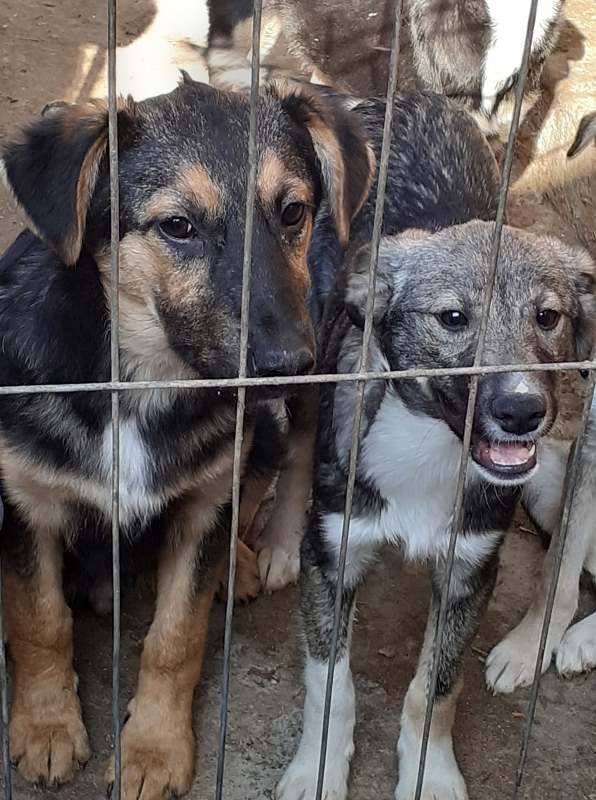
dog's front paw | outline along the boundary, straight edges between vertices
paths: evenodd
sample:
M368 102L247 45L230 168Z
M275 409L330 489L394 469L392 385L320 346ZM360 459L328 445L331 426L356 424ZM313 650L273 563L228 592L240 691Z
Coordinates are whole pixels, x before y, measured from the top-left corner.
M300 557L298 548L294 551L290 551L280 546L264 546L258 553L258 564L261 581L265 591L269 593L280 590L290 584L294 583L298 580L300 569Z
M468 795L464 779L459 769L453 750L451 738L443 740L430 741L425 764L424 779L421 796L421 800L468 800ZM408 735L403 735L403 728L398 747L399 759L399 780L395 793L395 800L414 800L417 782L420 748L419 740L412 741Z
M42 692L31 690L26 697L15 695L10 726L10 745L11 757L21 774L27 781L44 786L55 787L71 780L76 769L84 765L90 758L90 748L87 733L82 720L79 700L75 689L69 689L59 686Z
M569 678L581 673L590 671L596 667L596 614L592 614L569 628L556 651L556 667L558 672L562 677Z
M121 787L121 800L163 800L184 795L189 792L192 785L194 744L192 730L181 725L179 730L161 730L158 726L145 724L146 722L133 712L122 732L121 749L122 768ZM108 795L111 795L115 777L114 770L114 762L112 758L106 774Z
M307 754L299 751L290 765L277 787L275 795L276 800L310 800L316 796L319 756L318 750ZM349 758L341 761L335 759L328 759L326 763L324 786L321 800L345 800L347 796L347 788L349 772Z
M512 693L516 688L530 685L533 681L538 650L540 631L540 623L532 627L523 623L510 632L489 654L486 661L486 686L495 693ZM543 673L549 668L557 638L549 635L541 669Z

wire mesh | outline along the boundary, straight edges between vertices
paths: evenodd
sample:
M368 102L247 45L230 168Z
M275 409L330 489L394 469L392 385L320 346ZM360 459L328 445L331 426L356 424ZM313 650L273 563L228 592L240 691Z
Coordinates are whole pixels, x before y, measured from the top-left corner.
M257 167L257 105L260 65L261 0L254 0L253 18L251 81L247 189L242 279L242 303L238 379L124 382L120 380L119 345L119 196L116 61L117 0L107 0L109 154L111 217L111 349L111 381L103 383L74 383L0 387L0 396L79 392L111 392L112 453L112 525L113 589L112 718L114 745L115 779L112 796L119 800L121 772L119 690L120 682L119 436L121 392L181 388L237 388L236 422L232 484L232 517L225 631L219 743L217 761L216 800L223 798L227 722L228 714L242 453L246 388L251 387L356 382L357 388L339 562L330 658L326 690L316 800L322 797L334 667L336 658L342 596L365 384L372 380L410 380L421 377L466 375L471 377L454 513L437 624L415 799L420 799L437 682L438 659L445 623L449 589L457 536L462 516L466 471L479 375L511 372L596 370L596 360L549 364L481 365L494 281L498 267L499 248L528 65L538 0L531 1L523 55L516 87L515 106L506 150L491 257L491 269L484 300L477 348L473 367L424 369L384 372L368 371L368 348L372 327L377 260L382 223L391 134L393 100L396 91L402 0L396 3L385 118L372 239L368 290L360 369L349 375L324 374L292 377L249 378L246 373L248 342L253 218ZM573 499L594 383L592 374L591 389L583 410L580 432L570 458L556 557L548 597L515 782L515 797L522 784L539 688L542 662ZM8 734L8 682L4 636L1 573L0 568L0 680L4 789L4 797L13 800Z
M110 340L111 381L119 381L120 375L119 306L119 184L116 46L117 0L108 0L108 137L110 180ZM121 784L120 710L119 705L120 690L121 602L120 569L120 416L120 394L115 389L111 394L112 464L111 476L112 550L113 626L112 661L112 721L114 757L114 783L110 794L115 800L120 800Z
M343 601L343 588L358 455L360 440L360 434L366 381L360 381L357 386L353 425L352 429L343 521L338 562L334 604L334 611L324 705L316 792L314 800L321 800L323 792L333 684ZM364 329L362 339L362 351L359 370L366 371L368 363L370 341L372 333L377 266L382 228L393 120L394 99L397 87L399 52L403 0L396 2L392 45L390 58L381 154L372 235Z
M257 110L260 70L260 45L262 0L254 0L253 15L249 138L248 143L248 160L249 172L247 180L242 280L240 335L239 378L246 377L248 346L253 227L258 158L258 121ZM246 386L237 389L237 402L232 481L232 519L230 537L229 566L225 622L223 671L220 713L220 727L217 762L216 787L216 800L223 800L224 775L230 680L232 635L239 519L241 469L246 393Z
M438 614L434 638L432 663L421 745L419 765L414 800L420 800L422 794L425 768L434 705L436 697L441 650L447 619L450 586L454 566L457 537L463 522L464 497L466 477L479 381L478 376L471 376L462 443L462 451L457 481L456 495ZM517 79L513 116L510 127L501 180L498 205L491 251L491 261L480 320L478 339L474 361L474 366L479 366L483 358L489 314L498 267L498 261L513 161L515 140L518 132L525 85L527 77L538 0L531 0L521 65Z

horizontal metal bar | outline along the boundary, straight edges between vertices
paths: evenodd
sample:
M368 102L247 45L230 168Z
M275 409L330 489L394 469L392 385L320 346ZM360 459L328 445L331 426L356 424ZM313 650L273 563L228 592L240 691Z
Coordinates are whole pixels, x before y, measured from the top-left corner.
M346 374L317 374L301 376L250 378L193 379L142 381L117 381L11 386L0 386L0 395L61 394L82 392L145 390L192 389L236 389L242 387L294 386L299 385L353 382L364 380L409 380L419 378L500 374L511 372L534 372L591 371L596 370L596 361L569 361L556 363L534 364L512 363L514 364L444 368L414 368L382 372L372 371L362 371Z

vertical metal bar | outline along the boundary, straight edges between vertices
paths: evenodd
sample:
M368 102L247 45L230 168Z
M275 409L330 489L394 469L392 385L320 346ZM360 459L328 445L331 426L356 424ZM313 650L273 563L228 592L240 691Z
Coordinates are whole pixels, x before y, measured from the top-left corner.
M463 521L463 506L466 474L479 381L479 376L475 375L471 378L462 445L462 453L457 483L455 504L446 562L446 572L442 588L434 641L433 658L425 716L416 788L414 800L421 800L426 758L436 692L441 649L446 621L450 585L453 568L457 535ZM530 8L522 58L516 87L514 108L504 162L491 253L491 265L485 293L474 365L480 366L483 358L489 314L498 266L502 228L504 223L507 199L514 154L514 145L519 125L524 91L527 75L538 0L532 0Z
M8 680L4 627L2 566L0 561L0 688L2 731L2 754L4 785L4 794L5 800L12 800L12 781L10 751L9 734ZM0 496L0 532L2 531L4 516L4 505Z
M111 282L110 293L111 375L112 381L118 381L120 374L119 327L119 184L116 64L116 38L117 0L108 0L108 106L109 128L110 202L111 226ZM119 445L120 408L118 391L112 391L111 396L112 455L111 489L112 499L112 565L113 599L112 701L112 720L114 743L114 782L112 793L113 800L120 800L121 786L120 710L119 706L120 684L120 619L121 607L119 528L120 505L119 488L120 458Z
M518 762L513 796L515 800L522 785L532 728L535 717L536 706L542 671L542 665L559 578L560 570L579 473L587 426L594 394L594 372L590 376L591 386L586 396L582 413L580 428L569 459L564 497L564 503L558 535L557 546L551 581L549 588L539 643L539 647L524 729Z
M316 792L314 800L321 800L323 791L334 675L338 644L343 597L343 587L359 446L362 414L364 401L365 380L358 381L351 440L349 464L343 522L338 564L333 626L326 686ZM372 332L378 257L382 228L391 140L395 94L397 88L400 38L403 0L396 2L392 45L390 59L383 134L372 235L365 319L362 341L362 351L359 370L366 371L368 367L370 341Z
M239 377L246 377L248 345L253 227L258 159L257 141L258 125L257 108L260 71L260 40L262 0L254 0L253 18L249 136L248 141L248 158L249 172L247 182L243 259L240 336ZM232 484L232 518L230 536L230 550L224 640L224 655L216 784L216 800L222 800L223 792L231 659L232 632L239 521L241 462L244 426L246 387L239 387L237 397Z

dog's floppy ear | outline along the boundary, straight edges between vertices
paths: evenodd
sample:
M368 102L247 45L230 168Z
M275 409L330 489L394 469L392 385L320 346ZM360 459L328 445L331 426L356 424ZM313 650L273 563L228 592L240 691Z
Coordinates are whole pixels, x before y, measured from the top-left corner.
M35 230L59 255L65 263L71 265L77 262L82 248L87 212L96 183L101 163L106 153L108 136L108 113L105 103L92 102L84 105L53 106L50 112L24 130L20 140L7 144L3 151L3 170L8 186L31 221ZM119 124L134 114L134 101L129 99L119 104Z
M356 115L347 109L340 96L335 97L330 92L319 92L309 84L292 83L275 83L268 91L279 100L285 112L300 126L306 128L311 138L320 167L322 182L333 213L338 239L344 248L348 242L351 222L367 198L375 172L376 163L372 148Z
M593 356L595 343L596 325L596 300L595 296L596 284L593 271L577 271L575 278L575 284L578 295L578 312L574 322L576 350L576 357L578 361L590 360ZM586 257L587 261L591 263L591 259Z
M584 116L581 120L574 140L567 153L567 158L572 158L578 155L591 143L596 144L596 111Z
M347 313L353 324L364 330L366 308L369 285L369 275L371 252L370 245L366 245L358 249L346 266L348 277L344 304ZM391 296L391 286L389 280L388 260L380 250L377 266L377 270L373 314L374 325L378 325L384 317L388 307Z

